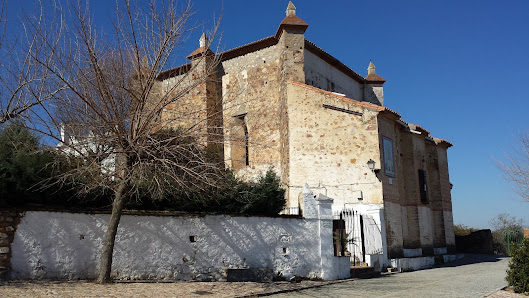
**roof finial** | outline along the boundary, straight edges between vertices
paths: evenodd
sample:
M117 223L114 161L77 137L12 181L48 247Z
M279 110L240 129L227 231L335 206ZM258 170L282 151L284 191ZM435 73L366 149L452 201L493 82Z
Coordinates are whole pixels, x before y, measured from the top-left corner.
M296 8L292 2L293 1L289 1L289 3L287 7L286 14L287 18L289 16L295 16L296 14Z
M370 59L370 62L368 68L368 75L375 74L375 67L372 61Z
M200 37L199 42L199 46L202 47L206 47L209 40L208 39L204 32Z

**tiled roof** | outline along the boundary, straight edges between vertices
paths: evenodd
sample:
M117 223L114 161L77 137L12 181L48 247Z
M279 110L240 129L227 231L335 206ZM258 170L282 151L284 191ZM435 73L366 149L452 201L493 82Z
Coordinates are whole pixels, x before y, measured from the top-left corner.
M324 90L299 82L293 81L289 81L291 84L302 87L306 89L331 96L342 101L353 104L360 107L364 107L373 110L383 113L385 112L397 116L399 120L403 122L407 126L414 130L425 132L426 136L430 137L430 132L418 125L408 123L401 119L401 115L395 111L386 107L381 106L377 105L367 102L359 101L352 99ZM449 142L442 139L432 137L436 145L439 144L444 144L449 147L454 146Z
M426 135L430 135L430 132L421 126L419 125L413 124L415 125L415 129L418 131L420 131L426 133Z
M400 119L401 117L401 115L397 112L393 110L386 107L384 107L384 112L386 112L395 116Z
M438 138L433 138L435 143L438 144L444 144L448 146L448 147L452 147L453 145L452 143L446 140Z
M284 18L279 27L276 33L276 37L279 39L284 29L291 28L300 30L304 32L308 27L309 25L304 21L300 18L294 15L290 16L288 16Z
M256 51L272 46L278 43L276 36L270 36L265 38L264 38L251 43L240 46L226 51L219 54L221 57L221 61L224 61Z
M429 131L423 128L422 126L411 123L407 123L410 128L410 129L418 131L424 134L427 138L431 138L434 142L436 145L443 144L449 146L447 147L451 147L454 145L448 141L438 138L433 137L431 136ZM404 122L402 119L400 120Z
M221 61L225 61L257 51L277 44L279 40L277 36L271 36L234 48L218 54L221 56ZM315 55L322 59L359 83L365 83L366 81L363 77L345 65L337 59L317 46L313 43L306 39L305 40L305 48ZM202 53L203 49L199 48L188 56L191 56ZM179 74L171 69L159 74ZM174 70L182 68L181 65ZM167 78L167 75L162 77Z
M286 16L280 24L280 26L283 25L290 25L303 26L308 27L308 25L305 21L298 17L294 15L292 16Z
M194 51L189 55L186 57L191 60L198 56L204 54L202 53L206 53L206 55L212 55L214 54L210 49L203 46L204 47L200 47Z
M299 86L309 90L332 96L333 97L342 101L353 104L357 106L363 107L377 111L381 111L385 110L385 108L381 106L377 105L367 102L359 101L342 96L329 91L323 90L316 87L312 86L299 82L293 81L289 81L291 84Z
M182 65L175 68L170 69L162 72L158 75L157 79L160 80L164 80L169 78L187 73L191 68L191 63L187 63L187 64Z
M386 80L380 76L376 74L370 74L364 78L369 83L384 83Z

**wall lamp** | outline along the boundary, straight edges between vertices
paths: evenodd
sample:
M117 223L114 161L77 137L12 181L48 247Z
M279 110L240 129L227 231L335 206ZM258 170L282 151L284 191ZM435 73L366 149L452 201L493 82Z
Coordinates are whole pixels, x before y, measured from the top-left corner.
M375 170L375 168L376 162L374 160L370 159L367 163L368 166L370 170L374 172L375 173L379 172L377 171L379 170Z

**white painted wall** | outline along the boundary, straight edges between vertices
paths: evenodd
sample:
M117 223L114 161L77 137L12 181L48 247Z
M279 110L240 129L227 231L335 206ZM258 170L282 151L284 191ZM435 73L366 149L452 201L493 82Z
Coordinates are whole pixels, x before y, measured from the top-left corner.
M328 251L332 252L332 224L326 223L327 219L268 218L262 217L234 217L218 215L194 216L125 216L120 221L114 252L112 276L119 279L167 279L226 280L226 268L268 268L287 278L294 275L332 279L348 277L348 271L336 272L337 268L331 268L333 272L322 272L329 262L341 262L328 257ZM25 212L17 229L12 245L11 268L11 279L29 279L58 278L62 279L95 278L103 239L109 215L99 214L94 215L51 212ZM317 234L321 234L326 237L320 241ZM195 236L196 242L190 242L190 236Z

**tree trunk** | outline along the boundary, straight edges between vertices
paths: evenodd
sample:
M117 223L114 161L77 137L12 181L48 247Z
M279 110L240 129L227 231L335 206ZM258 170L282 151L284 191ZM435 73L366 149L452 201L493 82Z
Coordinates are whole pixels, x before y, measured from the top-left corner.
M112 206L112 213L108 225L103 245L97 282L101 284L111 282L111 278L110 276L111 272L113 251L118 227L122 213L126 194L128 187L128 181L121 181L115 193L115 197Z

